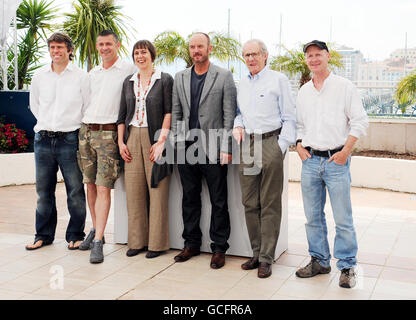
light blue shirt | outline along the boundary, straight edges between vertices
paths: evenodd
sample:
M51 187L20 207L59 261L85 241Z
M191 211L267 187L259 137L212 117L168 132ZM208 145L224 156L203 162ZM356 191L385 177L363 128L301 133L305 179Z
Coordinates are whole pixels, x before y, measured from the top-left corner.
M237 100L237 114L234 123L234 128L239 126L245 128L246 133L264 133L272 131L282 127L278 142L283 153L286 152L287 148L296 141L296 116L295 105L291 90L290 82L287 77L283 74L266 67L254 76L249 75L241 79L238 87Z

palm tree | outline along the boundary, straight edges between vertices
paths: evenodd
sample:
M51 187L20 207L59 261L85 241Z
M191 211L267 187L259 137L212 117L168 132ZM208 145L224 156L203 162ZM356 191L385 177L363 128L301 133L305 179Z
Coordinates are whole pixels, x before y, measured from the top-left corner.
M25 36L21 36L18 45L18 89L22 89L25 84L30 84L35 70L41 67L44 64L40 64L40 59L42 56L43 49L47 46L37 41L35 36L28 32Z
M192 59L189 53L189 41L193 34L188 35L186 39L176 32L172 31L166 31L157 35L154 40L154 44L157 50L158 56L155 63L160 64L164 63L168 64L172 63L177 59L185 61L187 68L193 65ZM221 61L236 60L241 60L240 51L241 53L241 47L239 42L231 37L225 36L224 34L216 32L208 32L213 48L211 54L211 56Z
M17 29L27 29L26 35L22 36L19 45L19 54L18 58L19 74L19 89L22 89L24 84L30 83L34 70L40 67L38 63L41 56L41 52L45 45L39 43L41 39L47 41L46 30L51 31L55 26L50 22L57 17L56 13L59 9L56 7L52 7L52 1L48 2L45 0L25 0L19 7L16 14L17 18Z
M403 114L405 113L408 106L416 103L416 71L413 72L406 76L402 78L398 84L397 89L395 95L395 99L399 106Z
M120 12L121 6L115 5L114 0L78 0L73 3L74 12L63 14L67 17L63 24L63 28L68 35L72 38L75 48L75 50L78 54L78 61L81 66L87 63L88 72L93 66L99 64L100 58L95 46L98 34L103 30L108 29L114 31L121 41L128 38L126 31L131 29L130 25L123 20L129 20L131 19ZM124 54L128 54L126 48L122 43L121 50Z
M16 13L17 21L17 29L22 30L19 32L18 51L18 89L22 89L25 84L30 84L33 73L37 68L41 67L39 60L42 54L42 50L45 46L41 40L46 40L46 30L52 31L54 25L50 23L56 16L57 8L52 6L52 1L48 2L45 0L24 0L18 8ZM9 62L14 56L14 52L10 49L8 52L8 56ZM9 72L12 73L11 66ZM9 87L13 86L10 82Z
M278 71L287 72L291 76L301 75L299 82L299 87L301 87L307 82L311 79L311 72L306 62L302 47L299 49L294 49L290 50L284 47L283 47L286 51L286 55L275 56L270 63L270 68ZM338 68L343 68L342 60L342 56L336 51L330 48L329 52L331 57L329 61L329 66L331 70Z

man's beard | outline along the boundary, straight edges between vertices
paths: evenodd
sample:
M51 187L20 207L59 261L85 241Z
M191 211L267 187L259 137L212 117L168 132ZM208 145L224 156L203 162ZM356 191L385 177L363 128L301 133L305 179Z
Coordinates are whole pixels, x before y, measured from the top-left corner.
M194 56L192 60L193 60L194 64L200 64L205 63L208 59L208 55L200 55L196 56ZM197 61L196 62L195 58L199 58L197 57L199 56L201 58Z

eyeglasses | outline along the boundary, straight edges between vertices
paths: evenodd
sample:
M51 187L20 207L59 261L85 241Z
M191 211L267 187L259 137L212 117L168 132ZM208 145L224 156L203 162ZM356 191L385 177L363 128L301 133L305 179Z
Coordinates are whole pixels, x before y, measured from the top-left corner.
M259 57L261 53L259 52L254 52L252 53L245 53L243 56L244 59L247 60L251 57L250 56L255 59Z

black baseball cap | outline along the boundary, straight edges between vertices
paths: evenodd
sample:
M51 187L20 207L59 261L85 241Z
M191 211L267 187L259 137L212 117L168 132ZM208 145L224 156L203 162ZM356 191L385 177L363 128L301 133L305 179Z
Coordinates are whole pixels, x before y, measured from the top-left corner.
M321 49L323 49L329 52L329 50L325 42L317 40L314 40L304 45L303 50L304 53L306 53L306 50L311 46L316 46Z

